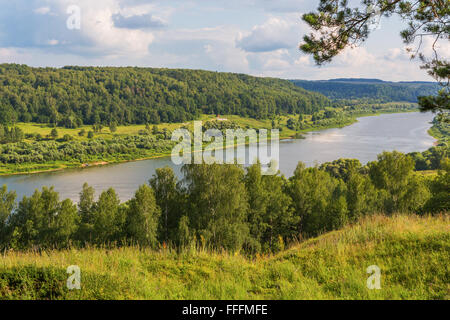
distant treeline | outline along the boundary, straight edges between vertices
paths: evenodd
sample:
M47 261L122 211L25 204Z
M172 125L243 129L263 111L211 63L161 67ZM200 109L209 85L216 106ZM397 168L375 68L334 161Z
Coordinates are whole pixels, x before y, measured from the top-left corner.
M180 70L145 68L134 68L66 67L61 69L49 68L32 68L24 65L2 64L0 68L0 123L9 124L17 121L28 122L49 123L70 128L78 127L83 124L109 124L113 122L120 124L157 124L161 122L184 122L196 118L201 114L231 114L261 119L284 113L298 113L311 114L330 105L330 100L321 94L307 91L285 80L253 77L241 74L222 73L194 70Z
M300 162L294 174L290 179L277 175L264 177L258 164L245 169L236 165L187 165L183 166L184 179L179 182L171 168L158 169L148 184L141 186L130 201L121 204L114 189L105 190L96 201L93 188L84 184L78 205L69 200L60 201L57 191L45 187L17 203L15 193L7 190L6 186L0 189L0 247L7 249L36 249L92 246L119 246L134 244L156 248L160 246L182 247L197 245L217 250L242 251L250 254L281 251L290 241L310 237L339 228L358 219L363 216L383 212L388 215L398 212L420 214L446 212L450 209L449 184L450 165L447 159L442 166L446 169L435 176L422 176L414 171L414 162L411 157L398 152L386 153L379 155L378 160L363 167L358 160L343 159L312 168L307 168Z
M418 103L418 96L425 96L436 95L440 88L439 84L430 82L386 82L374 79L334 79L336 80L320 81L292 80L292 83L307 90L321 93L331 99L336 100L352 100L357 99L363 102L376 102L381 103L402 101L407 102Z

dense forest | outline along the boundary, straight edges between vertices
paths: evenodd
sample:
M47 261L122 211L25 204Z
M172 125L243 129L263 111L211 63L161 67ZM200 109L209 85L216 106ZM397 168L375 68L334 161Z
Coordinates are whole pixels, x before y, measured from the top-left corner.
M300 162L293 176L288 179L281 175L262 176L260 164L256 164L246 169L236 165L185 165L182 170L184 174L183 180L179 181L171 168L158 169L147 185L140 186L132 200L122 204L113 188L101 193L97 201L93 187L84 184L77 206L70 200L60 200L57 191L45 187L17 203L15 193L7 190L6 186L0 189L0 246L4 248L21 249L35 249L95 246L124 246L132 244L148 247L168 246L178 248L194 245L218 250L241 251L250 254L276 252L284 249L285 245L299 238L303 239L340 228L345 224L354 222L364 216L380 213L390 215L398 212L420 214L445 212L449 210L450 167L447 159L442 165L445 169L435 176L423 176L414 171L414 161L410 156L397 152L385 152L374 161L363 167L358 160L343 159L312 168L307 168Z
M32 68L24 65L2 64L0 68L0 123L29 122L48 123L69 128L75 128L85 124L138 124L168 122L184 122L196 118L201 114L231 114L260 119L265 119L282 113L298 113L311 114L330 105L330 100L321 94L307 91L285 80L268 78L259 78L241 74L222 73L194 70L156 69L152 68L75 67L56 68Z
M291 80L294 84L305 89L323 94L329 98L335 100L352 100L357 99L361 102L372 102L376 103L397 102L401 101L408 102L417 103L419 96L425 96L436 95L440 87L438 83L426 82L390 82L374 79L331 79L333 80L321 81Z

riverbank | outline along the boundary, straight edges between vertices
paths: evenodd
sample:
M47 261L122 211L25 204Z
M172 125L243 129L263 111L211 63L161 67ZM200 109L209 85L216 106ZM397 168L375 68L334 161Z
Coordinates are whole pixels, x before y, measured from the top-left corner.
M24 175L59 171L69 169L80 169L122 163L147 160L168 157L171 155L171 148L166 151L157 153L153 151L145 150L137 154L122 155L99 158L89 162L69 161L58 161L48 162L41 164L37 163L13 164L6 164L0 165L0 176L20 175ZM377 116L382 114L401 113L405 112L397 112L387 111L374 113L375 112L359 113L351 117L346 117L342 118L333 125L319 125L298 131L292 130L287 127L287 121L295 116L290 116L284 117L280 124L280 140L301 138L301 134L314 131L320 131L333 128L341 128L357 123L359 118L370 116ZM271 124L269 120L259 120L248 118L244 118L236 116L228 116L227 119L235 122L245 128L251 127L257 129L269 128ZM170 124L170 128L177 128L187 125L184 123L182 124ZM203 116L200 120L208 121L215 119L210 116ZM122 131L128 130L131 133L131 129L122 128ZM416 110L409 110L406 112L411 112Z
M438 140L435 143L436 146L448 143L450 136L450 124L448 123L434 121L433 126L428 130L428 134Z

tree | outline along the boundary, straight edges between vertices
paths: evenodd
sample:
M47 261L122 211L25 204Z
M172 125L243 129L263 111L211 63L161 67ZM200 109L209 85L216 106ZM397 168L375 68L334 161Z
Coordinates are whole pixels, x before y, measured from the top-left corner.
M290 117L287 121L287 127L292 130L296 130L297 128L297 123L295 119L291 118Z
M442 163L443 170L439 171L438 175L431 183L430 190L431 188L432 195L425 205L425 212L437 213L446 212L450 211L450 199L449 195L450 185L450 162L448 159Z
M21 248L28 248L34 246L43 246L47 245L48 236L51 234L50 227L51 223L57 211L58 199L58 195L51 189L44 187L40 193L37 189L31 197L24 197L20 202L16 213L11 218L10 224L12 232L12 243L16 243Z
M4 105L0 103L0 124L7 125L13 125L17 120L17 114L14 109L10 106Z
M49 237L48 245L51 246L51 245L56 246L60 248L68 247L77 231L79 226L79 218L76 206L70 199L66 199L59 203L58 206L57 212L50 226L51 230Z
M87 139L92 139L94 136L94 132L93 131L89 131L87 137L89 138Z
M16 194L13 190L8 192L7 186L3 185L0 189L0 245L7 245L7 239L8 235L7 224L8 220L16 208Z
M382 199L385 198L385 194L384 190L377 190L375 188L367 175L363 175L356 170L351 170L346 177L347 193L346 197L347 201L348 213L349 221L354 222L363 216L377 213L383 211L383 206Z
M83 137L86 133L85 129L83 129L79 131L78 134L80 137Z
M95 242L100 245L108 244L122 239L123 233L123 227L125 220L125 215L120 208L120 201L114 189L111 188L101 194L98 201L95 203L93 211L93 229L95 236Z
M362 169L362 165L358 159L339 159L332 162L325 163L320 166L320 169L325 171L331 174L334 178L339 178L347 182L351 173L358 172Z
M94 132L97 133L101 133L102 129L103 131L103 125L101 124L97 123L92 126Z
M339 179L334 178L328 173L316 168L306 168L304 164L300 162L295 170L294 175L289 181L289 193L292 199L292 204L296 215L300 220L298 231L305 236L314 236L320 233L335 229L341 227L347 220L347 205L345 199L345 184Z
M80 241L84 242L88 242L92 241L93 237L94 221L94 215L93 211L95 202L94 199L95 190L86 183L84 183L80 195L78 206L78 210L80 218L80 226L77 237Z
M111 133L115 133L117 130L117 124L115 122L111 122L109 128Z
M412 58L418 57L423 63L422 68L428 70L429 75L441 83L442 87L438 96L422 97L418 99L423 111L432 110L441 112L450 108L450 61L440 57L438 41L448 41L450 37L450 30L448 24L450 16L449 4L447 0L426 1L422 0L417 1L405 0L364 0L361 8L352 8L346 0L321 0L316 12L307 13L303 15L303 19L315 32L303 37L304 42L299 48L304 52L313 55L315 62L319 65L329 62L346 48L361 44L369 37L373 23L382 16L389 17L395 14L408 24L408 28L401 32L401 37L406 45L416 45L415 49L409 49ZM426 57L422 46L424 38L431 38L432 56Z
M154 192L149 186L143 185L137 191L134 198L130 200L127 217L126 225L128 237L133 241L136 241L138 244L152 247L156 247L157 241L157 235L158 221L161 213L159 208L156 203Z
M0 143L5 143L3 144L9 143L13 143L22 141L24 135L23 131L19 128L17 127L13 127L10 129L6 126L4 126L0 124Z
M182 170L185 175L184 183L187 187L188 205L188 216L191 229L196 233L197 239L204 239L204 244L216 249L222 248L233 251L240 250L243 246L249 235L246 220L248 207L245 186L243 181L244 175L243 169L235 165L222 165L216 164L210 165L202 164L200 165L193 164L183 166Z
M295 236L299 221L298 217L294 216L289 195L285 192L286 182L284 178L276 175L272 176L262 176L260 163L248 167L245 179L249 205L248 214L248 222L251 239L248 244L250 247L246 249L253 252L266 251L264 252L275 252L283 249L282 246L285 242Z
M265 211L263 214L263 225L266 225L265 231L262 237L262 245L264 251L269 251L276 252L284 249L284 243L291 240L298 235L297 231L300 220L298 216L294 215L294 211L292 205L292 201L288 194L285 192L286 186L285 178L275 175L262 176L263 185L267 199Z
M177 230L182 211L182 206L183 202L182 195L178 190L177 185L177 179L172 168L168 167L156 169L156 172L150 180L149 183L154 191L157 205L161 208L161 213L159 221L159 237L160 241L168 243L171 242L177 242Z
M52 188L43 187L41 192L36 190L31 197L24 197L19 204L16 214L11 216L10 226L12 231L11 241L18 244L20 248L28 248L34 246L48 248L59 248L68 246L69 243L76 231L78 226L78 216L76 208L70 200L65 200L59 203L59 194Z
M250 236L250 240L247 245L249 246L248 250L255 252L260 252L262 248L261 244L264 233L266 229L266 225L263 218L267 208L267 202L266 191L263 186L262 179L261 166L259 162L258 163L247 168L247 172L245 178L245 183L247 192L249 209L248 210L247 221L248 221Z
M189 219L187 216L183 216L180 220L178 228L178 235L179 241L178 245L182 248L184 248L188 246L191 242L192 241L192 237L189 225Z
M369 175L372 182L377 189L386 191L386 197L384 207L386 213L401 212L416 212L420 210L429 197L429 192L422 178L414 172L415 163L411 157L396 151L392 152L385 152L378 156L378 161L368 163Z
M58 137L58 132L56 128L53 128L51 131L50 135L53 139L57 139Z

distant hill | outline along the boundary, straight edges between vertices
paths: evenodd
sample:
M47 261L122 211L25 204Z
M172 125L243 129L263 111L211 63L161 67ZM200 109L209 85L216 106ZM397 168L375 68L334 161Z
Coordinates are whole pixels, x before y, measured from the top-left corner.
M333 100L343 100L364 99L376 102L395 102L402 101L416 103L418 96L436 95L440 87L438 83L421 81L413 82L389 82L377 79L369 79L342 78L317 81L297 80L291 80L294 84L307 90L314 91L322 94Z
M121 68L103 67L32 68L24 65L0 64L0 123L8 123L18 121L26 122L53 123L71 128L86 124L102 123L107 124L114 121L120 124L138 124L166 122L184 122L195 118L202 114L231 114L260 119L268 118L274 114L287 113L299 113L312 114L330 105L330 100L321 94L307 91L286 80L279 79L254 77L242 74L222 73L197 70L144 68L125 67Z
M334 79L326 80L329 82L345 82L362 83L382 83L385 81L378 79L373 79L355 78L338 78Z

